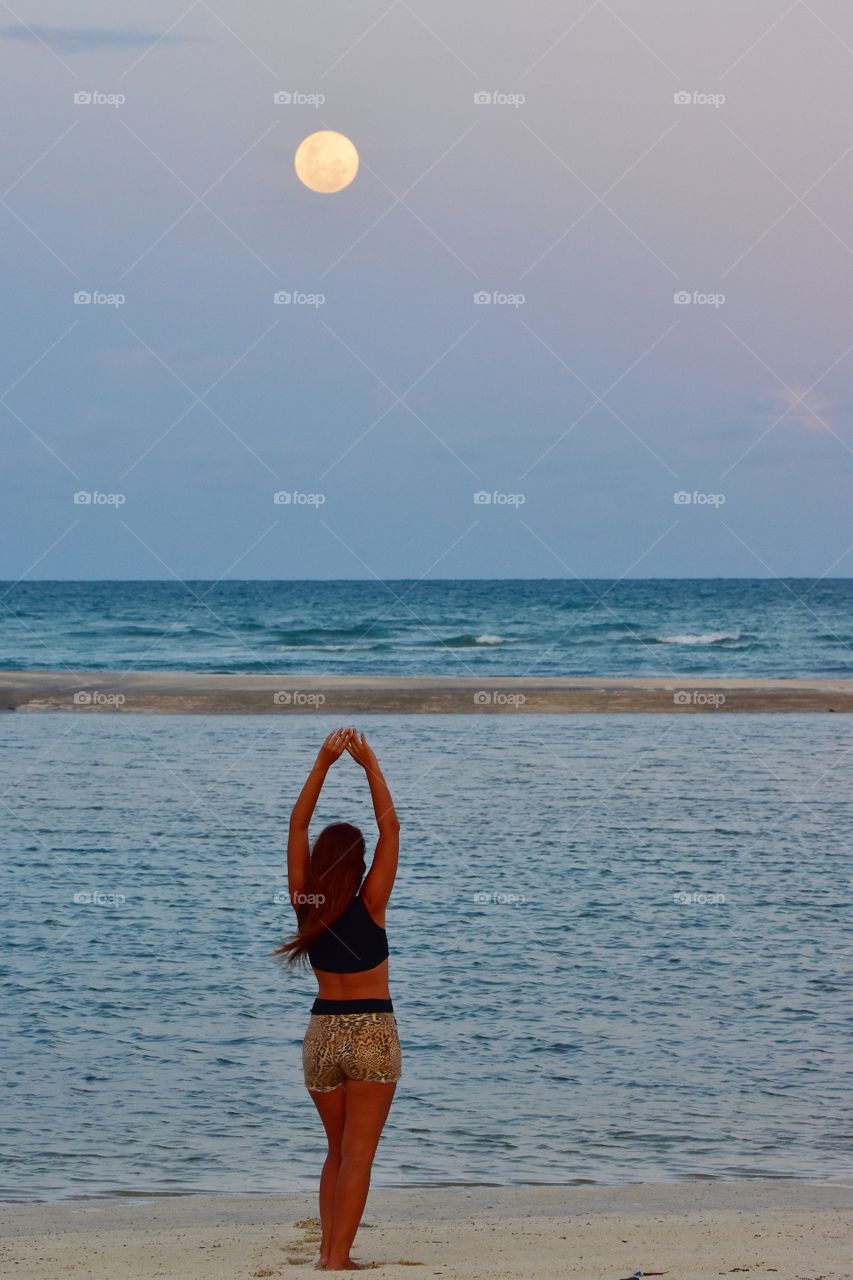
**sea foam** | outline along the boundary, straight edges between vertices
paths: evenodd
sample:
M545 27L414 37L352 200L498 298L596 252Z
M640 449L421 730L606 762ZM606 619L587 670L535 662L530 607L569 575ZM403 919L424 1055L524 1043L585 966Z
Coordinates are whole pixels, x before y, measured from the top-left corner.
M711 632L695 634L689 633L679 634L657 637L659 643L682 645L711 645L728 641L735 641L741 638L741 631L734 632Z

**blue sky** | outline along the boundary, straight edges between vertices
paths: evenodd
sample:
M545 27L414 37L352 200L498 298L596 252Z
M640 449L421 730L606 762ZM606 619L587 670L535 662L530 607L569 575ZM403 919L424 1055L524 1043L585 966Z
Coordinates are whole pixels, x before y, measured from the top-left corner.
M8 298L2 314L2 578L240 577L851 576L851 386L851 117L853 22L846 2L619 0L512 4L431 2L146 4L79 2L69 25L67 6L46 2L0 21L4 140L0 248ZM335 196L316 195L298 183L291 160L301 138L324 127L348 134L362 157L356 182Z

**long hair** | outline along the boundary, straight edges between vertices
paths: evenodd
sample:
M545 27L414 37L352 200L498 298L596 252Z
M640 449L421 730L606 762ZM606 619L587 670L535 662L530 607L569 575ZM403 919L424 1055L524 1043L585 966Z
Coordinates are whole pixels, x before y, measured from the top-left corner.
M297 907L298 932L276 949L274 954L287 958L289 964L308 962L308 949L345 910L358 889L365 871L365 843L363 833L351 823L340 822L327 825L318 835L311 850L307 880Z

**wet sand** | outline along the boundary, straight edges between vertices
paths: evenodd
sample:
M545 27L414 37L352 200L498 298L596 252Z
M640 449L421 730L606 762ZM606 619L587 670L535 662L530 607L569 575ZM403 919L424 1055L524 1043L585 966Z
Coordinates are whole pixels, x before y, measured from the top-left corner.
M478 714L552 713L556 714L645 712L717 714L723 712L853 712L853 680L646 678L507 677L497 678L202 674L181 672L79 672L54 670L46 671L0 671L0 711L33 712L215 714L310 714L337 717L370 713L395 714L429 713Z
M729 1274L771 1280L849 1280L853 1219L853 1188L778 1180L526 1188L442 1188L372 1191L352 1256L387 1275L455 1278L459 1280L619 1280L637 1271L667 1271L670 1280L713 1280ZM58 1204L0 1205L0 1271L19 1280L58 1280L78 1276L94 1280L174 1278L185 1280L243 1280L250 1277L305 1277L315 1274L318 1238L314 1197L284 1196L197 1196L75 1200Z

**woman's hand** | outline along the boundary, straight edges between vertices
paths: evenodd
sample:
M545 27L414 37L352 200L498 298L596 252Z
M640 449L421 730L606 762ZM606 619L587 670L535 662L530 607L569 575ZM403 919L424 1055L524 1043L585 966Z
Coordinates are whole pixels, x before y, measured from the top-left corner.
M346 751L369 773L381 773L376 756L372 749L367 742L364 734L359 735L358 731L352 729L346 745Z
M340 757L344 750L348 748L349 742L355 731L350 728L341 728L332 732L327 736L318 753L317 763L327 769Z

